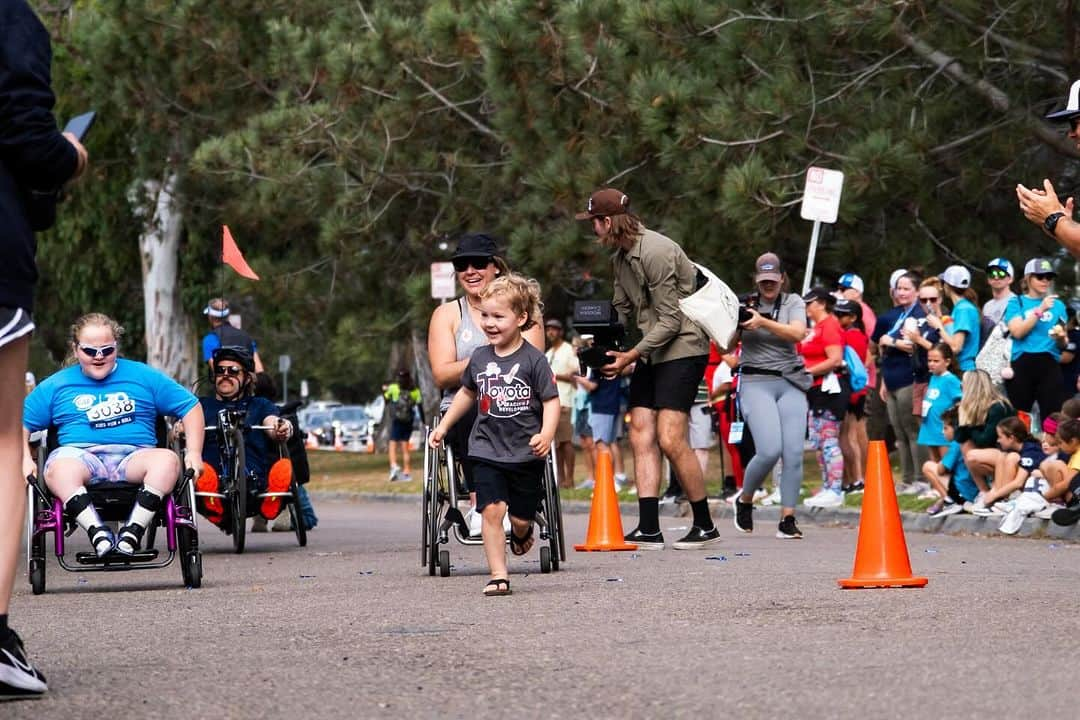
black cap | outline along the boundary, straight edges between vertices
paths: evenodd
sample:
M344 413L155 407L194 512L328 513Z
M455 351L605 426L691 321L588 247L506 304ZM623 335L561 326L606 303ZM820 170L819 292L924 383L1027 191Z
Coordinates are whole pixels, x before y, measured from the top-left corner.
M499 255L497 239L484 233L469 233L460 237L457 248L450 259L462 257L493 257Z
M829 289L821 286L817 286L810 289L803 297L804 302L810 302L814 300L821 300L831 307L836 302L836 298Z
M837 299L834 307L833 312L838 315L844 314L857 316L860 312L859 304L857 302L847 299Z

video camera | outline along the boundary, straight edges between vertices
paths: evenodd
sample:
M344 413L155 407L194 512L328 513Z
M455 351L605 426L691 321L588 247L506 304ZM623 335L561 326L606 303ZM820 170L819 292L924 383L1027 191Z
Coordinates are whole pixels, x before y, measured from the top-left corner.
M574 301L574 328L580 335L593 335L592 345L580 349L578 355L581 362L588 367L599 368L609 364L613 359L606 354L610 351L623 351L621 343L625 336L625 328L619 320L618 314L610 301Z

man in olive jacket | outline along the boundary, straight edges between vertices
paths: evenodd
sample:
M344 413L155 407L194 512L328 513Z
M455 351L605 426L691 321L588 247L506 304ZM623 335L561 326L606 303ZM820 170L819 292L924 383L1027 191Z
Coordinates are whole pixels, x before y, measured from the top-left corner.
M635 462L635 478L639 501L639 525L625 537L643 549L664 549L664 539L659 526L659 496L661 453L670 460L686 493L693 512L694 523L688 534L672 544L674 549L695 549L715 543L720 539L709 512L702 469L688 442L689 413L705 369L708 355L708 339L704 331L682 313L677 302L698 288L698 270L675 241L646 228L638 217L630 213L630 199L619 190L608 188L593 192L585 211L576 215L578 220L589 220L601 246L613 249L614 291L613 305L625 319L633 315L643 336L636 346L625 352L611 351L612 362L601 369L605 377L616 377L633 362L629 402L631 417L630 440Z

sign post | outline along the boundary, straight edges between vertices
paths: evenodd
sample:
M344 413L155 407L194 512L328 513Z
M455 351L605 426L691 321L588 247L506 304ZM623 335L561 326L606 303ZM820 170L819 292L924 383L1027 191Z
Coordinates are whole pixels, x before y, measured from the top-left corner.
M431 298L444 302L456 296L455 273L452 262L433 262L431 265Z
M279 371L283 376L283 404L288 402L288 373L291 367L291 355L279 355Z
M844 178L843 172L816 167L809 167L807 174L800 214L802 218L814 222L805 273L802 294L806 294L810 290L817 247L820 235L820 227L822 222L833 224L837 219Z

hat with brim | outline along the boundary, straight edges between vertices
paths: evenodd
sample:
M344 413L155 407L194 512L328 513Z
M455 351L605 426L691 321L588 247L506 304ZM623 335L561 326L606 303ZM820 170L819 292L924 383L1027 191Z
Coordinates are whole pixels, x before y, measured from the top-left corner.
M1054 112L1046 115L1045 119L1053 121L1067 121L1080 116L1080 80L1077 80L1071 85L1065 109Z
M1057 275L1052 263L1047 258L1032 258L1026 264L1024 270L1024 275Z
M755 263L755 283L766 281L781 282L783 278L781 263L779 257L773 253L764 253L758 257Z
M626 194L614 188L604 188L593 193L588 200L586 210L575 215L576 220L589 220L599 217L608 217L623 214L629 212L630 200Z
M493 257L499 255L497 239L484 233L467 233L459 238L457 247L451 256L451 260L463 257Z
M209 317L220 319L228 317L230 313L229 305L226 301L215 299L216 300L211 300L203 310L203 314ZM219 307L214 307L215 303L217 303Z
M559 319L551 318L546 320L544 324L545 328L553 328L561 330L563 329L563 325Z

